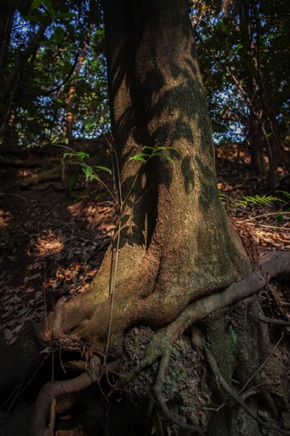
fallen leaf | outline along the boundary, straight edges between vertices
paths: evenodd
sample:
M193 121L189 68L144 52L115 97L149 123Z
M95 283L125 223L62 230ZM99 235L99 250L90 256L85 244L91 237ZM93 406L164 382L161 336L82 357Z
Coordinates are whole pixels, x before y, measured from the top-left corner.
M13 335L12 331L7 328L4 328L3 335L4 333L4 338L6 341L10 341L13 337Z

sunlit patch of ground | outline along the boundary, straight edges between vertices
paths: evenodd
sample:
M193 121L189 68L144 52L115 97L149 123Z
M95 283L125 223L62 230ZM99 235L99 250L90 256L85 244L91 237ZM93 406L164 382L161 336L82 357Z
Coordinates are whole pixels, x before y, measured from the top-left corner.
M57 236L54 235L52 231L48 231L47 233L37 237L35 240L32 240L31 249L37 256L47 256L61 252L64 248L64 244L61 237Z
M86 227L94 229L97 225L99 231L106 234L111 237L115 228L115 209L112 203L108 201L89 205L88 207L84 208L80 202L71 205L67 208L73 217L78 218L82 221L86 223Z
M0 209L0 228L3 229L9 226L10 223L12 218L12 214L11 213L6 211L2 209Z

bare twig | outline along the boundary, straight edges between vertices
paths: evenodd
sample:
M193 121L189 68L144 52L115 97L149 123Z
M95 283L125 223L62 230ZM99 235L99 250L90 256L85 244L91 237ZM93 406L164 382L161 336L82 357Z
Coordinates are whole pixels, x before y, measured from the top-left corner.
M260 316L259 319L259 321L264 323L272 325L285 326L290 326L290 321L283 320L279 319L275 319L264 316Z
M260 218L262 218L270 216L276 216L280 214L281 215L290 215L290 212L285 211L276 211L278 212L267 213L251 217L241 221L243 222L243 223L254 220Z

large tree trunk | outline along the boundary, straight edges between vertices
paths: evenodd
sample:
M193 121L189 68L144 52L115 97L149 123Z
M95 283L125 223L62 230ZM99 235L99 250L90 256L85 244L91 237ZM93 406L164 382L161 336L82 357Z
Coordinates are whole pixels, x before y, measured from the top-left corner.
M97 275L88 291L65 303L60 325L53 329L52 336L59 336L61 327L63 333L85 339L92 350L121 352L123 333L133 325L144 324L154 329L162 327L175 319L190 302L224 288L245 276L249 270L249 265L243 248L231 225L219 200L216 181L214 155L210 126L201 78L198 67L188 12L187 0L178 3L174 0L146 1L121 3L116 0L106 0L105 5L106 34L112 126L118 160L118 190L120 194L120 233L108 251ZM173 158L174 164L162 157L152 157L146 164L129 159L141 151L144 146L164 146L168 148L165 152ZM110 277L116 269L116 279ZM110 281L115 284L110 290ZM50 325L55 322L51 316ZM112 268L112 251L114 259Z
M113 313L113 336L118 336L132 325L142 322L154 328L167 324L177 317L189 302L222 288L242 278L248 272L248 265L242 248L230 225L219 201L215 175L214 156L209 120L189 22L187 0L181 3L157 1L129 2L124 4L114 0L105 1L105 12L110 93L113 132L118 159L119 177L117 182L121 198L120 225L121 229ZM108 252L97 276L87 294L69 303L64 320L65 330L86 336L90 343L99 344L106 340L109 325L111 300L109 293L109 283L111 256ZM142 153L143 146L155 147L159 146L176 147L165 151L175 160L173 165L162 157L153 157L146 164L129 160L138 153Z

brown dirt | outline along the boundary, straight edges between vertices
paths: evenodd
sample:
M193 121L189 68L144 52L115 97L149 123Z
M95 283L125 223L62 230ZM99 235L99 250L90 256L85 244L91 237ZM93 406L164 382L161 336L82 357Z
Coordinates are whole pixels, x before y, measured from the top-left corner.
M41 320L61 296L73 296L85 290L97 271L114 230L116 214L112 200L102 187L94 183L88 184L82 174L77 174L78 181L71 193L68 189L68 183L75 170L63 176L60 168L63 149L55 147L40 151L21 153L22 164L0 166L0 178L2 182L0 212L0 294L1 306L0 310L1 330L5 343L10 344L35 321ZM248 149L232 144L217 149L217 162L218 184L227 211L236 227L253 262L267 250L288 250L290 246L290 199L283 193L269 193L266 177L250 172ZM264 312L269 317L290 320L290 283L272 283L260 296ZM21 398L2 433L11 436L26 434L20 431L22 419L27 420L29 401ZM278 368L269 363L262 372L263 382L274 387L289 361L289 348L279 348L282 365ZM76 147L98 157L92 163L110 166L107 143L101 140L87 143L77 143ZM250 204L245 208L234 204L245 195L266 195L281 197L286 203L275 202L271 205ZM281 190L290 193L290 179L280 167ZM191 379L189 365L185 367L188 382L199 383L196 368L192 369ZM277 332L274 328L271 333L273 344L278 341ZM105 173L104 180L112 190L111 177ZM275 395L284 397L277 387ZM283 419L290 422L290 417L286 413ZM5 416L6 405L0 413ZM290 327L285 331L289 338ZM19 423L15 427L15 416ZM288 212L282 215L282 208Z

